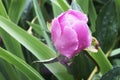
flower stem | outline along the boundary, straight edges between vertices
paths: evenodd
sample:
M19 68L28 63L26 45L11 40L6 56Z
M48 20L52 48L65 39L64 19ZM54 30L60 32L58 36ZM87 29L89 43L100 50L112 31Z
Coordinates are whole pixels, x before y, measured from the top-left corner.
M90 56L95 60L98 65L100 69L101 74L103 75L107 72L113 68L111 63L109 61L100 47L99 46L98 51L97 53L91 53L90 51Z

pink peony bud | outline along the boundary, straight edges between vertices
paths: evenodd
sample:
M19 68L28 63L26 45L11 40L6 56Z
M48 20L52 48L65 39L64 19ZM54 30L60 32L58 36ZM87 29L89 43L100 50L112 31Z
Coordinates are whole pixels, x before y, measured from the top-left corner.
M61 54L69 58L71 58L77 54L82 50L83 50L89 46L91 45L91 43L92 39L91 34L89 30L89 28L87 24L88 19L86 15L83 13L79 11L75 10L69 10L63 13L53 20L52 25L52 39L53 43L56 48L60 53Z

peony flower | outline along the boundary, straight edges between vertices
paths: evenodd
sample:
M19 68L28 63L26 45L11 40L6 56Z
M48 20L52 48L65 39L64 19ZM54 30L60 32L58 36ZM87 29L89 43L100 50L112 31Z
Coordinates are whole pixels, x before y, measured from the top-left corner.
M71 58L77 54L82 50L83 50L91 45L91 43L92 39L91 34L89 30L89 28L87 24L88 19L86 15L83 13L79 11L75 10L69 10L65 12L60 15L52 21L52 31L51 29L52 40L55 47L60 53L61 54L69 58Z

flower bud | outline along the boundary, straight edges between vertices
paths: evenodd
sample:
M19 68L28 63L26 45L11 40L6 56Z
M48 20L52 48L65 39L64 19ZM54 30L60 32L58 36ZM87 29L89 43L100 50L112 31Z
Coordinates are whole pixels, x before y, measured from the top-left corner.
M51 31L52 39L53 43L56 48L60 53L61 54L69 58L71 58L77 54L82 50L83 50L89 46L91 45L92 39L91 34L89 30L89 28L87 24L88 19L86 15L83 13L79 11L75 10L69 10L65 12L60 15L52 21L52 31L51 29L52 33Z

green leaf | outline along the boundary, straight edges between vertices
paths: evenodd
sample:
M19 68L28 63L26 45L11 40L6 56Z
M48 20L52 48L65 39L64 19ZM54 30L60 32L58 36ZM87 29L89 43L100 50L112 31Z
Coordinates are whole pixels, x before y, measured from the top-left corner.
M68 11L66 10L70 9L70 7L68 3L67 4L66 0L57 0L57 1L64 11Z
M0 73L0 78L1 80L5 80L5 78L1 72Z
M20 44L8 34L3 30L0 28L0 34L2 38L6 48L10 51L14 53L15 52L17 56L18 56L24 59L21 48ZM1 0L0 1L0 11L2 16L4 16L4 17L9 19L9 18L6 12L2 2L1 1ZM11 46L12 44L13 48L11 48ZM9 41L8 42L8 40L9 40Z
M104 53L100 47L98 47L98 52L97 53L91 52L89 52L89 55L93 58L91 59L95 59L94 60L99 67L101 74L103 75L114 67L112 65L110 62L107 58Z
M91 80L100 80L102 76L101 73L96 73L98 74L95 74Z
M0 17L0 27L2 28L7 32L18 41L25 47L30 51L31 51L34 56L35 56L40 60L44 60L56 57L55 52L49 48L48 49L47 45L44 44L34 37L26 32L16 25L10 21L1 16ZM65 67L66 66L64 66L58 62L54 62L56 63L46 64L44 65L60 80L73 80L73 76L68 73Z
M64 12L64 11L58 3L57 0L51 0L52 4L52 6L54 17L56 17L63 12Z
M23 56L20 44L8 34L1 28L0 29L0 36L1 36L5 46L5 48L18 56L23 59L24 59L24 56ZM19 76L19 74L16 76L17 73L20 73L16 71L14 67L6 62L4 62L5 66L6 67L4 67L8 75L10 80L16 79L20 80L18 78L22 75L20 74ZM1 14L0 15L5 16L3 17L8 18L8 16L4 7L1 1L1 0L0 1L0 8L1 12L0 10ZM12 45L12 49L11 47Z
M117 29L116 18L115 4L113 0L111 0L107 3L106 4L101 10L101 11L98 16L96 22L96 32L94 33L96 38L97 38L100 44L100 45L104 52L107 52L111 47L113 45L118 33Z
M45 25L45 20L44 19L40 8L39 7L37 0L33 0L34 7L36 14L38 18L38 20L41 26L40 26L42 30L43 36L44 37L46 41L48 46L52 49L53 49L53 47L49 37L46 32L48 30L46 24Z
M0 34L2 38L6 48L13 53L16 53L16 55L24 59L24 56L23 56L20 44L8 34L2 29L0 27ZM2 2L1 1L1 0L0 1L0 13L1 11L0 15L4 16L4 17L9 19L9 18L4 7ZM12 45L12 50L11 48ZM9 40L9 41L8 42L8 40Z
M120 0L115 0L116 11L117 13L116 12L117 16L118 26L119 35L120 33L120 8L119 10L120 6Z
M108 2L109 1L111 0L95 0L98 2L104 4Z
M45 45L36 38L31 35L27 33L22 29L16 25L12 22L8 20L1 16L0 17L0 27L6 31L7 32L19 42L23 45L29 50L40 60L48 59L51 58L55 57L55 52L51 50L46 46L48 45Z
M2 15L7 18L8 18L8 16L6 12L5 8L1 0L0 1L0 15Z
M93 0L89 0L89 12L88 13L91 25L90 27L93 34L94 31L95 32L96 21L97 15L93 2Z
M22 13L24 9L25 3L26 5L26 0L11 0L10 6L9 7L8 14L10 18L13 22L18 23L19 20Z
M112 60L112 64L115 66L120 66L120 59L118 58L116 58Z
M110 55L111 56L115 56L119 54L120 54L120 48L113 50Z
M35 32L42 36L43 35L42 30L40 27L40 25L31 23L30 22L26 22L35 30Z
M5 61L4 60L0 58L0 72L4 75L6 79L10 79L8 76L5 66L6 66L5 63Z
M31 67L23 60L9 52L1 48L0 49L0 57L7 61L8 62L12 64L22 72L32 80L44 80L44 79L36 70Z
M74 75L75 79L76 80L83 80L81 79L87 80L89 75L90 75L90 74L94 67L94 65L92 61L86 54L86 52L81 52L80 54L73 59L72 64L68 67L71 73Z
M71 4L71 8L75 10L79 10L79 11L83 12L81 8L77 2L75 1L77 0L73 0Z
M88 12L89 0L77 0L77 1L84 13L88 14Z
M6 9L6 11L8 11L11 1L12 0L2 0L2 2L3 2Z
M22 53L21 46L20 44L7 33L2 29L0 27L0 33L6 48L8 49L6 50L8 50L15 54L21 58L24 59L24 57ZM12 50L11 48L12 45Z
M120 67L116 67L114 68L108 72L104 75L102 76L101 80L119 80L120 78Z

